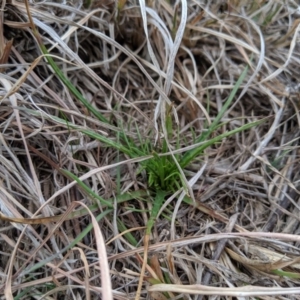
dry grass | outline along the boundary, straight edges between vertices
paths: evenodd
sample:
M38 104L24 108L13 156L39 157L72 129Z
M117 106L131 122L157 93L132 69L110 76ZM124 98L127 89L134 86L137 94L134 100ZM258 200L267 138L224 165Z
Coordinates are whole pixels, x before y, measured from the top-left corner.
M30 5L30 11L40 35L36 36L23 2L2 1L0 47L1 70L0 193L1 214L0 243L0 299L299 299L300 272L299 125L299 62L299 10L295 1L167 1L93 1L89 8L84 8L80 1L42 1ZM149 187L149 174L140 168L165 141L170 155L197 148L196 139L215 119L248 64L249 70L231 105L226 111L210 138L215 137L255 121L264 119L263 123L225 138L211 146L185 167L178 166L181 180L162 206L151 235L148 261L141 294L136 296L142 266L143 240L157 186ZM61 72L105 119L99 119L75 97L48 64L41 51L41 43L45 45ZM134 155L116 147L123 134L139 149L151 144L154 148ZM172 116L173 134L167 135L167 116Z

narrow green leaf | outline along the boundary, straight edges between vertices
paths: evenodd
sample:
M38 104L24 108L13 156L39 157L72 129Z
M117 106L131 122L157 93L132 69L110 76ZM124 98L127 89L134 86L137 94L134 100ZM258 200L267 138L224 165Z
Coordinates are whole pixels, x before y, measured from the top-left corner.
M154 224L158 213L167 194L167 192L160 190L158 190L155 198L153 206L151 212L150 217L147 223L146 234L146 235L150 235L151 233L152 228Z
M244 131L251 128L256 126L266 121L269 118L267 118L247 124L244 125L238 128L222 134L218 136L203 143L203 144L192 150L187 152L183 157L181 161L180 162L180 166L183 168L187 166L191 161L201 153L208 147L220 141L224 138L228 137L239 132Z
M62 172L66 174L66 175L76 181L78 184L86 194L94 199L98 200L100 203L105 205L110 208L113 208L113 204L104 199L93 191L76 176L74 174L67 170L61 169Z

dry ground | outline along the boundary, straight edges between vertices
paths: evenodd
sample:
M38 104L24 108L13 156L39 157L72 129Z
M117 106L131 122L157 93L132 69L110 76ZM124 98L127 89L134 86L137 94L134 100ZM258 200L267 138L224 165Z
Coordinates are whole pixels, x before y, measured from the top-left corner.
M168 0L130 1L96 0L82 5L81 1L35 1L30 7L31 19L23 1L2 1L0 48L1 63L0 198L1 209L0 232L0 299L285 299L300 299L300 273L299 126L300 122L299 107L300 49L299 45L300 11L295 1L234 1L172 1ZM142 271L145 229L156 194L162 188L166 192L164 205L160 207L151 235L145 277ZM165 152L178 171L155 182L155 170L149 171L147 162L158 158ZM215 140L186 165L176 165L174 160L202 145L197 138L208 130L215 120L218 124L205 140ZM49 51L58 70L51 68L44 49ZM87 103L67 87L70 81ZM225 103L236 86L237 91L228 108ZM137 293L140 276L143 284L141 294ZM255 126L245 129L252 122L257 122ZM171 187L163 182L175 183Z

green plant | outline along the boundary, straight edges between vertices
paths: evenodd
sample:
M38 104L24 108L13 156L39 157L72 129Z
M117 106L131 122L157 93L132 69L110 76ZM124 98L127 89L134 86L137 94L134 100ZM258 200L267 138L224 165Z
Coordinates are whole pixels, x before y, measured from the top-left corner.
M71 82L66 77L54 61L43 44L35 27L32 20L30 19L33 31L39 43L40 48L48 63L62 82L83 105L87 110L89 114L95 117L100 121L109 125L111 130L116 135L112 138L102 135L92 129L79 126L68 120L62 112L62 118L51 116L52 120L65 125L68 129L77 130L93 139L100 141L108 147L116 149L118 154L121 153L135 159L140 159L138 172L145 172L147 176L149 193L144 195L152 206L144 237L144 254L141 275L137 295L140 293L147 261L147 254L150 236L154 224L165 199L169 195L182 187L186 188L186 182L183 171L195 159L202 155L207 148L218 143L223 139L231 136L237 133L258 125L265 120L249 123L227 132L219 134L218 130L223 124L222 119L232 103L246 76L248 69L247 65L236 83L230 95L212 123L203 129L203 133L198 137L195 136L194 145L187 151L183 154L178 154L181 147L180 142L179 128L175 128L172 119L172 106L167 107L163 126L165 135L154 145L153 141L154 137L148 136L144 139L137 125L136 126L137 140L127 134L120 122L115 128L111 125L109 120L105 117L89 102L85 98ZM114 211L113 199L106 200L101 197L87 185L71 172L64 170L60 170L64 175L69 178L76 181L82 192L94 200L96 205L106 209L102 213L96 217L97 222ZM94 227L90 224L75 241L66 248L61 250L61 254L74 245ZM138 244L137 240L128 232L126 232L125 238L134 246ZM26 272L32 272L54 258L50 258L33 266ZM117 225L119 230L123 232L128 230L125 225L120 219L117 219ZM26 109L33 114L41 114L41 112L31 111ZM118 185L120 191L120 174L118 177ZM171 153L171 148L175 149L175 154ZM117 199L121 195L116 195Z

